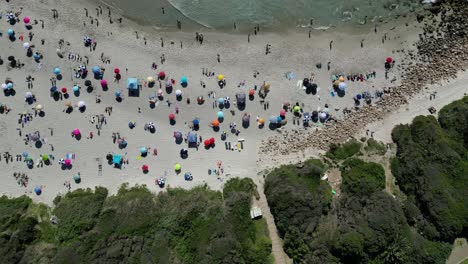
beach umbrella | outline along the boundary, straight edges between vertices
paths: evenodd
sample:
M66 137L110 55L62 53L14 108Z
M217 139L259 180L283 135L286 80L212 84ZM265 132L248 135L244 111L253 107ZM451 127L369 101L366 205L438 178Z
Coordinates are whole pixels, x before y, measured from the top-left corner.
M61 72L60 68L56 67L57 68L54 68L53 72L55 75L59 75Z
M392 57L387 57L386 59L386 63L392 63L393 61Z
M339 76L338 80L340 81L338 82L344 82L344 80L345 80L343 76Z
M147 172L149 170L149 166L145 164L143 165L142 166L142 170L143 172Z
M213 120L211 124L212 124L213 127L219 127L220 122L216 119L214 120Z
M114 68L114 72L115 74L119 74L120 73L120 69L118 68Z
M24 49L28 49L30 47L30 43L29 42L25 42L24 41L23 46Z
M211 140L207 139L205 140L204 141L204 146L206 147L210 146L210 141Z
M37 194L35 195L40 195L42 193L42 189L38 186L36 186L34 190L34 192Z
M74 85L72 89L74 93L75 92L78 92L79 91L79 87L76 85Z
M181 96L182 95L182 91L180 90L176 90L175 92L176 96Z
M92 71L94 74L100 74L101 72L101 68L98 66L93 66Z
M24 157L28 157L29 156L28 152L23 152L22 155Z
M75 182L79 182L81 179L80 175L76 174L73 176L73 178Z
M162 89L158 89L157 94L158 96L162 96L163 94L163 90Z
M183 85L184 84L188 83L188 78L186 76L182 76L180 81Z
M116 98L117 97L120 97L121 95L121 91L119 90L118 89L115 93Z
M181 165L178 163L176 163L174 167L175 172L176 171L180 171L181 169Z
M61 92L65 94L67 93L67 88L63 87L62 89L61 87Z
M15 33L13 29L9 29L8 28L7 33L9 36L13 36Z
M107 80L101 80L100 83L102 87L106 87L108 85Z
M223 103L224 105L224 98L219 98L218 100L218 104L222 105Z
M78 129L74 129L72 132L74 136L77 136L81 134L80 130Z
M286 115L286 111L283 109L281 109L280 112L280 116L285 116Z
M147 81L148 83L152 83L156 81L155 80L153 77L149 76L148 78L147 76Z
M174 132L174 137L179 140L182 139L182 133L177 131L178 132Z
M33 53L33 57L35 60L39 60L40 59L40 55L36 52Z
M171 80L167 80L165 83L165 87L167 88L171 88L172 87L172 83Z
M254 89L250 89L249 92L249 96L253 96L255 94L255 90Z
M25 161L32 161L32 157L31 156L27 156L26 158L25 156Z
M277 122L279 123L283 121L281 120L283 120L281 116L277 116Z
M39 111L42 111L43 110L43 106L39 104L40 105L38 105L34 108Z
M242 118L242 121L245 122L249 122L250 118L250 115L246 113L245 112Z
M221 81L225 79L224 75L220 74L217 76L219 82L220 81Z
M299 112L300 111L300 107L296 105L296 106L293 107L293 111L295 112Z
M130 129L133 129L135 126L135 122L129 122L128 125Z
M66 101L65 104L66 107L71 107L71 102L70 101Z
M319 114L319 118L322 119L326 119L327 116L326 113L322 112Z
M215 138L213 137L212 136L209 140L210 145L216 144L215 143Z
M147 148L145 147L141 147L140 150L141 155L142 154L146 154L147 152Z
M33 94L30 92L26 92L25 94L25 98L29 98L28 99L33 97Z
M224 117L224 113L221 111L220 110L217 114L218 119L223 119Z
M259 124L263 125L264 123L264 119L263 118L259 118L258 121Z
M339 82L338 88L343 91L344 89L345 91L346 85L347 87L346 83L342 82L340 84Z
M86 103L83 101L79 101L77 104L78 107L81 108L86 106Z
M1 83L1 88L4 90L8 89L8 88L7 84L3 83L2 85Z
M25 24L29 24L30 22L30 17L26 16L27 17L24 17L23 21Z
M49 160L49 156L45 154L44 153L41 157L42 160L45 161Z
M175 115L172 113L170 113L168 117L169 117L170 120L174 120L175 119Z
M166 76L165 72L164 71L160 71L158 74L158 78L162 80L164 80Z
M8 84L7 82L7 87L8 89L12 89L13 87L13 83L9 82Z
M275 124L277 123L277 117L275 116L271 116L269 119L270 123Z
M194 126L198 126L199 124L199 120L198 119L194 119L192 122Z
M64 163L66 166L70 166L71 164L71 160L70 159L66 159Z

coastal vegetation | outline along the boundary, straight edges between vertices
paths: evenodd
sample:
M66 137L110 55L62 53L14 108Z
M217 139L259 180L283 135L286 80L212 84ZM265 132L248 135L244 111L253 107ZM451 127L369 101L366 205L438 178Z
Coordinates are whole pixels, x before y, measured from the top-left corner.
M287 165L274 170L266 176L265 192L280 235L284 240L285 252L297 263L444 263L451 251L451 244L456 237L466 237L468 233L468 202L466 198L468 178L468 97L444 107L440 112L438 120L432 116L422 116L415 118L412 124L398 126L393 130L392 137L397 146L396 156L392 161L391 170L401 191L395 196L385 191L385 172L383 166L377 163L360 159L358 153L364 151L369 154L384 155L386 151L386 146L374 140L366 142L364 147L358 142L353 140L341 145L334 145L325 156L334 161L341 173L340 197L332 197L328 183L319 179L327 172L321 160L309 160L303 165Z
M251 202L256 193L256 188L251 179L235 179L226 182L223 192L212 191L205 186L197 187L191 190L171 189L156 196L143 186L130 187L123 185L116 195L109 195L105 188L99 187L95 189L77 190L55 199L53 208L33 203L29 197L12 198L0 197L0 253L6 263L159 263L272 263L271 244L264 219L252 221L250 217ZM57 223L53 224L48 220L51 216Z

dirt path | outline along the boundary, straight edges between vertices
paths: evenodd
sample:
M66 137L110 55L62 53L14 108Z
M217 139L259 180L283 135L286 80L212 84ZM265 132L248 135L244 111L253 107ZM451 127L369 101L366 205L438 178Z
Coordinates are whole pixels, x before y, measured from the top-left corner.
M275 259L275 264L289 264L293 263L291 259L287 256L283 249L283 240L279 237L277 229L272 215L269 208L266 197L263 190L264 190L263 182L259 182L261 183L257 183L259 196L261 198L258 200L254 199L253 205L258 207L262 210L263 218L266 220L271 241L272 241L272 253Z

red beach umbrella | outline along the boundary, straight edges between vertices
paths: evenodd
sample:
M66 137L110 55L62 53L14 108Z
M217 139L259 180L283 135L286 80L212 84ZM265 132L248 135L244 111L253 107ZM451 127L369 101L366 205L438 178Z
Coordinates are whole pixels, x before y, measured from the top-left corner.
M172 113L170 114L168 115L170 116L168 116L170 120L174 120L175 119L175 115Z
M284 117L286 115L286 111L283 109L281 109L280 112L280 116Z
M211 144L212 146L215 142L215 137L214 139L213 137L209 139L210 146Z
M61 92L65 94L67 93L67 88L63 87L62 89L61 87Z
M164 78L165 80L166 75L164 71L160 71L158 75L159 79L163 80Z
M115 74L119 74L120 73L120 69L119 68L115 68L114 71Z
M204 143L205 147L209 147L211 144L210 145L210 141L211 140L207 139L203 141L205 142Z
M71 160L70 159L66 159L65 161L65 165L68 166L72 165L71 164Z
M386 60L387 63L392 63L393 61L394 60L390 57L387 57Z
M254 89L250 89L249 92L249 96L254 96L255 92L255 90Z
M30 17L26 16L27 17L24 17L23 21L25 24L29 24L30 22Z
M142 171L145 172L147 172L149 170L149 166L145 164L142 166Z

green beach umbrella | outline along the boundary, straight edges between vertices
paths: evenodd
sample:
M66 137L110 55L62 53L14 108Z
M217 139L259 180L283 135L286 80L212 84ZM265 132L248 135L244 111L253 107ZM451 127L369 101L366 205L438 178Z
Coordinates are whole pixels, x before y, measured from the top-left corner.
M45 161L49 160L49 156L45 154L42 155L42 160Z
M175 171L180 171L181 169L181 165L178 163L176 163L174 167Z
M79 182L81 179L80 175L76 174L73 176L73 178L75 182Z

